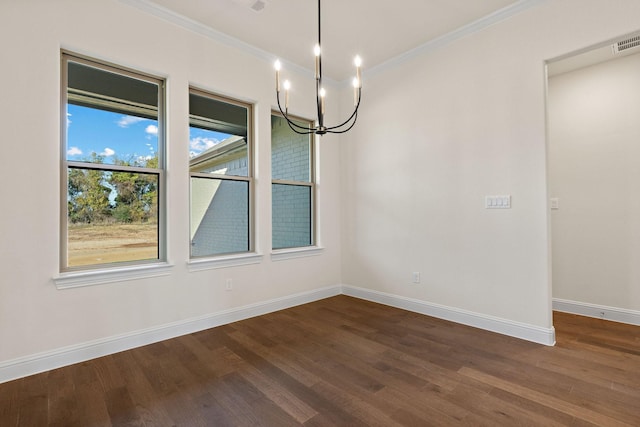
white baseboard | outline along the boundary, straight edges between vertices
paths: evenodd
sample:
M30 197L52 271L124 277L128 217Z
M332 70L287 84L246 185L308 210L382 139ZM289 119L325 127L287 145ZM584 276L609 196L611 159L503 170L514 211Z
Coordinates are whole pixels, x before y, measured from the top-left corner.
M188 334L307 303L342 294L387 305L494 332L546 345L555 345L555 332L553 328L548 329L435 304L423 301L347 285L335 285L253 304L143 330L77 344L0 363L0 383L58 368Z
M0 363L0 383L5 382L84 361L188 334L284 309L334 296L341 294L341 286L337 285L283 297L207 315L130 333L82 343L20 358Z
M553 310L568 313L597 318L640 326L640 311L619 308L582 302L553 298Z
M502 334L550 346L555 345L555 331L553 327L545 328L463 310L405 297L347 285L342 285L343 294L378 303L462 324Z

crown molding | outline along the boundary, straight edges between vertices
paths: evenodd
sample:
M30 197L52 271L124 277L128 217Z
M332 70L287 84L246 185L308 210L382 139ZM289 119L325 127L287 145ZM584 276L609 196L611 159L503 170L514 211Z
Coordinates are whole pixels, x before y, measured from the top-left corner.
M367 70L367 76L373 76L382 73L414 58L428 53L438 49L464 37L471 35L510 18L547 1L548 0L519 0L511 5L503 8L459 28L427 42L392 58Z
M483 30L488 27L514 16L547 1L548 0L519 0L511 5L503 8L457 29L409 50L367 70L365 77L370 77L384 72L398 65L447 45L459 39ZM150 0L118 0L122 3L131 6L149 14L216 41L244 52L269 63L276 59L277 55L254 46L210 27L200 22L193 20L157 4ZM281 62L290 70L294 70L301 75L314 76L314 71L281 58ZM326 77L326 84L344 86L352 84L350 79L339 81Z
M118 0L122 3L138 9L151 15L220 43L236 49L271 64L276 60L277 55L252 45L213 28L202 23L187 17L155 3L149 0ZM283 66L289 70L293 70L297 73L308 76L315 76L314 71L296 64L280 57ZM336 85L338 82L326 77L327 83Z

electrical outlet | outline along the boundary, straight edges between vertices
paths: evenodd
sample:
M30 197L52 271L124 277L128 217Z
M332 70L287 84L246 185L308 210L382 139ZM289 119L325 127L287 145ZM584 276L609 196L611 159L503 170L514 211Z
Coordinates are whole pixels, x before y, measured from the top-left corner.
M420 272L413 272L412 275L412 282L415 284L419 284L420 282Z
M231 291L233 288L233 283L232 279L228 278L230 279L226 279L225 288L226 291Z

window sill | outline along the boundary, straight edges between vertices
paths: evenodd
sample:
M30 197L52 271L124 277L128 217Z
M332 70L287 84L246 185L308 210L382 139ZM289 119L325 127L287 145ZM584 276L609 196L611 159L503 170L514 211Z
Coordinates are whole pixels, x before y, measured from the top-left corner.
M271 261L278 261L298 258L305 257L321 255L325 249L317 246L311 246L309 247L293 248L273 250L271 254Z
M213 258L199 259L192 259L187 263L189 271L192 272L229 267L245 265L257 264L261 263L263 257L261 254L253 253L242 254L223 256Z
M165 263L158 264L138 265L134 266L108 269L62 273L58 276L54 277L53 280L58 290L88 286L139 279L169 275L172 265Z

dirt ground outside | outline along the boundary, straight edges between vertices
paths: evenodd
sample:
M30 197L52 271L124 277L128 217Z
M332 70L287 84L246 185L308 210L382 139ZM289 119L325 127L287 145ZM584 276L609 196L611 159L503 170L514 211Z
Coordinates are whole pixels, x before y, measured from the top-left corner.
M136 224L101 224L97 225L77 224L69 224L68 231L68 266L72 267L96 264L102 264L126 261L138 261L158 258L158 227L156 223Z

